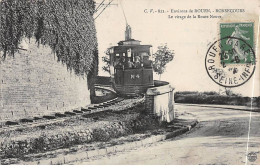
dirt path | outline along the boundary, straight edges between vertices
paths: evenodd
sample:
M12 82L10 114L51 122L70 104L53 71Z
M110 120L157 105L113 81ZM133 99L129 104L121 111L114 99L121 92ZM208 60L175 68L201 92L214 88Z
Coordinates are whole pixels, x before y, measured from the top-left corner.
M198 118L200 122L191 132L173 139L172 139L146 147L140 148L134 150L128 151L114 155L78 163L79 164L246 164L246 157L248 137L249 119L249 111L242 111L226 109L219 109L207 107L199 107L180 105L180 104L175 107L180 114L188 113ZM260 113L251 113L252 115L248 149L249 152L255 152L258 157L256 161L252 162L247 161L247 164L260 164Z

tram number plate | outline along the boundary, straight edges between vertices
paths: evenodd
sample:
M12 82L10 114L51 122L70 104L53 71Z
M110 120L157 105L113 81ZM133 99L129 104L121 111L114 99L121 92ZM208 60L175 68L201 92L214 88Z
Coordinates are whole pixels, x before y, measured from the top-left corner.
M140 78L140 75L139 74L135 75L136 74L131 74L131 79L139 78L138 79Z

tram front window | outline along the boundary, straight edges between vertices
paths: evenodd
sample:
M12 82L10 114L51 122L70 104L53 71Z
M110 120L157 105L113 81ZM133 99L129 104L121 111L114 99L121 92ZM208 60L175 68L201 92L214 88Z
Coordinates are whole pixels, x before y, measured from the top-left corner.
M151 66L152 68L152 62L149 58L149 56L144 56L143 59L143 63L144 67L150 68Z
M153 61L149 60L149 56L148 55L146 56L141 56L137 55L133 57L133 62L131 58L126 58L125 60L124 56L120 61L119 65L124 65L125 68L131 69L146 68L151 68L152 66L152 62Z
M130 58L127 63L127 67L129 68L133 68L134 66L134 64L131 60L130 62Z
M139 56L135 56L135 57L134 61L135 59L134 66L136 68L140 68L141 66L141 57Z

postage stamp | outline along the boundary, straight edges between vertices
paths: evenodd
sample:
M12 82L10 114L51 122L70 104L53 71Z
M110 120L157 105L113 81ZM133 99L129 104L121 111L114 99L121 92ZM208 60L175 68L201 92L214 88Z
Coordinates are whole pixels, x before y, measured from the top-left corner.
M210 78L216 83L221 86L226 87L235 87L240 86L246 83L252 76L255 70L255 64L254 37L254 22L243 23L220 23L220 39L212 43L209 48L206 55L205 62L205 67Z
M221 50L221 64L241 64L254 63L255 59L253 53L250 49L250 47L254 49L254 24L253 22L250 22L246 23L220 23L220 28ZM226 37L231 37L229 38L224 38Z

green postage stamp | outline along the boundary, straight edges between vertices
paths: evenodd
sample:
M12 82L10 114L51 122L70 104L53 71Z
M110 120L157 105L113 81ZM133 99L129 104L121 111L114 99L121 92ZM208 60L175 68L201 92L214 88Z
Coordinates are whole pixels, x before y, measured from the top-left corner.
M255 63L254 52L253 54L252 49L254 49L254 24L253 22L249 22L247 23L220 23L220 30L221 56L220 55L221 60L221 64L249 64L247 63L253 64Z
M223 23L223 22L219 24L220 39L212 43L207 52L205 60L205 66L208 74L213 81L221 86L226 87L235 87L240 86L247 82L252 76L255 70L256 61L256 57L254 49L254 22L237 22Z

